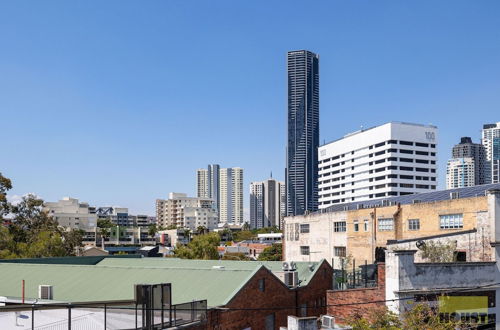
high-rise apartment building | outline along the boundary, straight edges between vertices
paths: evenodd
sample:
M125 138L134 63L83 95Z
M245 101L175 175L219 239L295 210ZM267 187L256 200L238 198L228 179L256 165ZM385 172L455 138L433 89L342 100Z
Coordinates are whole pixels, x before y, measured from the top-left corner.
M213 200L218 213L220 209L220 195L219 191L220 187L220 166L216 164L210 164L207 169L197 169L197 197L204 198L209 198Z
M166 227L174 225L180 228L187 228L191 230L196 230L198 227L202 226L210 230L216 229L218 222L218 216L212 199L189 197L183 193L170 193L168 200L160 199L156 199L156 217L158 225Z
M208 170L206 169L198 169L197 172L197 197L200 198L210 198L209 187L209 181Z
M461 188L475 186L475 177L476 163L474 158L470 157L463 157L461 158L453 158L448 161L447 166L447 175L446 179L447 189Z
M319 145L319 56L309 51L302 50L288 52L287 59L288 83L288 119L286 177L287 201L287 215L297 215L316 210L318 205L318 192L317 179L318 175L317 160L317 149Z
M219 203L220 207L219 212L219 221L222 223L226 223L243 224L243 169L238 167L233 168L224 168L219 170Z
M251 182L250 187L250 228L262 228L275 226L282 229L282 222L285 216L286 202L285 183L271 178L267 180L259 182Z
M462 137L460 143L454 146L452 150L452 159L449 160L447 164L447 187L448 189L465 187L485 184L489 182L488 179L489 175L488 171L486 151L483 145L474 143L470 137Z
M494 124L487 124L483 125L482 136L482 143L486 150L488 171L489 175L488 182L495 183L500 183L500 122Z
M391 122L383 125L358 131L347 135L340 139L319 147L319 208L326 208L334 204L366 200L390 196L398 196L435 190L437 183L436 147L437 141L437 127L433 126L396 122Z

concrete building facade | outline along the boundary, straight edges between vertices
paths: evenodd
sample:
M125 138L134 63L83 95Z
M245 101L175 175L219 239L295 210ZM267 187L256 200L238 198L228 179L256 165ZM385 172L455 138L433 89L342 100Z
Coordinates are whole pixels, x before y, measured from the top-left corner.
M205 227L209 230L213 230L217 227L218 221L217 213L212 199L192 197L188 197L187 194L181 193L170 193L167 200L161 199L157 199L156 202L157 223L162 226L167 227L175 225L180 228L186 228L191 230L195 230L201 226Z
M482 143L486 150L487 158L487 162L489 169L489 182L494 183L500 183L500 122L494 124L487 124L483 125L482 136Z
M368 129L364 129L347 135L340 139L319 147L318 151L319 167L319 208L324 209L332 205L356 201L362 201L384 197L399 196L435 190L437 185L437 127L433 126L396 122L392 122Z
M219 170L220 176L219 192L220 194L220 208L219 212L220 216L220 223L232 223L241 225L244 221L243 216L243 169L238 167L232 168L224 168Z
M251 182L250 187L250 228L260 228L276 226L276 227L281 228L285 213L286 204L285 195L285 183L271 178L267 180L258 182Z
M448 167L447 174L453 175L456 179L455 171L458 167L458 172L460 172L460 160L464 158L464 164L467 164L467 172L462 171L463 177L458 177L457 183L447 177L447 183L454 184L446 186L449 189L491 183L488 181L489 173L488 175L487 156L485 147L481 144L473 143L471 137L462 137L460 143L454 146L452 150L452 158L448 163L452 168ZM468 165L472 160L473 166L472 181L470 178L470 165Z
M44 210L58 222L60 226L78 229L83 229L96 228L98 216L96 213L96 208L91 206L85 202L81 202L77 199L68 197L65 197L57 202L44 202Z
M475 175L476 169L476 163L474 158L468 157L462 158L453 158L447 161L446 185L447 189L470 187L476 185Z

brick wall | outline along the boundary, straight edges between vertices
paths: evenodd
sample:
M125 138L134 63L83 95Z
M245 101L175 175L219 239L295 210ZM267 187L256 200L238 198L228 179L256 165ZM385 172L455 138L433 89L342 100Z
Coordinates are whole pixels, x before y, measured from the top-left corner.
M331 290L327 291L327 314L334 316L339 323L341 323L354 314L359 314L367 318L369 311L375 308L385 306L385 302L374 302L385 300L385 263L379 263L377 269L378 274L377 287L345 290Z
M265 320L267 316L274 314L276 329L287 324L287 316L300 314L300 304L307 304L307 316L319 316L325 313L325 308L317 305L321 301L325 302L326 291L331 288L333 272L328 263L324 262L319 267L308 285L297 289L290 289L280 280L266 268L261 268L234 297L227 305L220 309L213 309L209 311L207 329L242 329L251 327L253 329L265 329ZM265 287L264 292L259 289L259 281L264 279Z

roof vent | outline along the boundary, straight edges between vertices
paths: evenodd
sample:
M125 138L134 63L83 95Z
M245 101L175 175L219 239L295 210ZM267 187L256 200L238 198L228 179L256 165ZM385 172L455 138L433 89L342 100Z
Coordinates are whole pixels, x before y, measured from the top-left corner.
M451 192L450 195L450 199L458 199L460 198L460 194L457 190L456 192Z
M53 286L49 285L39 285L39 296L38 294L39 299L50 300L54 299L53 298Z
M224 270L225 268L225 266L219 265L215 265L211 267L213 268L211 269Z

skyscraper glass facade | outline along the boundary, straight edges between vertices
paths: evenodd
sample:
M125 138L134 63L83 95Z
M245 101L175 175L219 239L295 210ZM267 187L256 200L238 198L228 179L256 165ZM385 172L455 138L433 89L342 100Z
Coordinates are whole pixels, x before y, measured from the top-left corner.
M288 52L287 60L288 80L288 129L287 152L286 184L287 198L287 215L298 215L303 214L307 211L317 211L318 199L318 166L319 126L319 56L309 51L301 50Z

